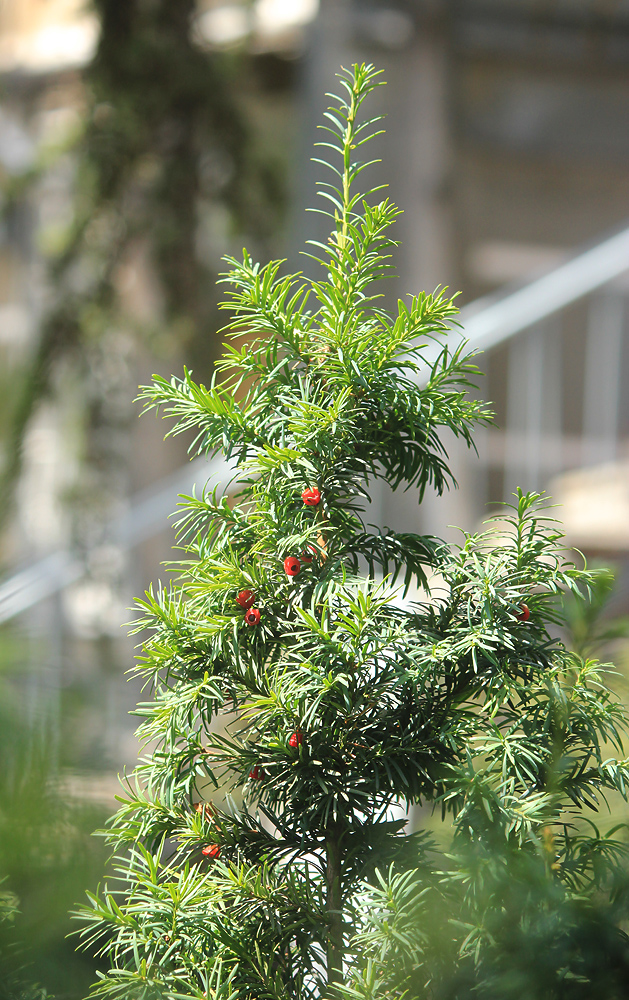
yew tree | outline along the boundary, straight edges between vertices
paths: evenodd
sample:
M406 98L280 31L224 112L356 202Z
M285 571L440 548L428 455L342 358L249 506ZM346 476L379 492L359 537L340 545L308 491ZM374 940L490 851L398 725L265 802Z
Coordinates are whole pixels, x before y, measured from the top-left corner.
M143 388L145 405L173 421L169 434L193 433L193 454L224 455L234 466L234 481L181 498L171 585L147 592L135 627L144 640L134 671L144 680L148 699L137 707L144 751L106 831L115 853L113 876L84 909L84 939L99 943L111 966L94 987L95 997L314 1000L319 997L422 997L483 995L505 955L496 944L508 917L523 935L526 922L603 888L621 864L622 843L584 826L579 816L598 808L607 791L626 795L628 768L620 755L624 716L598 665L570 653L557 638L563 593L587 587L588 576L569 559L541 498L520 492L495 528L453 544L369 523L368 500L377 480L421 498L454 485L443 440L454 434L470 446L489 410L468 389L476 369L461 337L452 348L455 305L444 289L401 298L393 315L384 309L380 283L391 274L397 244L390 235L400 209L365 183L366 151L380 126L362 107L381 79L372 66L358 65L340 74L341 93L326 112L320 162L329 172L321 188L331 229L329 240L308 248L321 267L318 279L287 273L283 262L228 258L225 282L229 345L209 387L196 382L190 372ZM421 826L435 806L453 847L440 855ZM551 991L567 977L559 959L547 979ZM536 896L514 892L533 885L532 871L542 887ZM418 829L404 815L414 806Z

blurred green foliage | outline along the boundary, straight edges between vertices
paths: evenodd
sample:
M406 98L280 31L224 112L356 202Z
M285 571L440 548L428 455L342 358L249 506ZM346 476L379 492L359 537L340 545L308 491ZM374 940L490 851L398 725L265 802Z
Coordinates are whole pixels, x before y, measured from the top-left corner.
M364 961L363 975L341 991L346 1000L376 1000L380 997L431 1000L617 1000L629 997L629 872L627 868L627 802L612 793L606 796L608 808L601 802L599 826L581 817L569 835L570 857L561 867L575 876L563 881L553 876L558 866L554 835L549 827L543 830L534 853L515 848L502 837L466 839L456 835L448 851L445 835L419 834L416 867L411 872L380 872L375 885L365 885L354 941ZM582 592L563 594L564 641L577 655L604 658L611 650L622 663L629 631L629 616L613 614L618 594L618 568L597 565ZM613 684L627 698L627 680L620 668ZM590 865L589 877L582 882L582 872Z
M617 582L618 571L611 566L595 566L584 601L573 594L567 594L563 602L567 645L580 656L602 656L610 643L629 638L629 615L610 615L610 605L613 600Z
M541 844L539 855L512 848L504 841L491 844L462 844L450 855L442 855L425 842L419 866L415 871L379 873L379 884L366 887L362 902L362 916L353 943L358 948L363 965L362 973L340 991L345 1000L375 1000L379 998L430 1000L615 1000L629 996L629 940L625 931L629 910L628 876L620 863L613 878L595 888L590 884L573 893L548 871L553 844Z
M80 1000L94 976L96 966L90 955L77 955L72 941L65 939L71 928L68 912L87 885L95 885L102 874L105 856L100 842L90 834L103 817L104 808L75 799L64 793L55 753L55 720L33 717L30 709L23 661L27 649L4 632L0 633L0 1000L27 1000L51 995L60 1000Z
M205 371L215 358L217 325L212 250L200 248L200 223L214 212L226 226L227 236L245 230L248 239L263 243L277 231L282 219L284 182L281 143L261 149L259 121L249 107L259 85L251 57L244 52L212 53L195 44L191 27L196 8L194 0L92 0L102 29L95 57L75 83L79 123L59 147L44 149L30 170L2 178L2 209L11 239L41 241L42 232L30 232L24 218L35 218L39 185L59 164L68 166L72 180L70 212L45 241L48 282L46 304L35 343L18 370L15 359L0 372L0 420L5 498L0 507L0 521L10 512L9 496L20 470L22 441L30 419L43 399L59 400L70 383L81 397L72 417L83 421L82 475L90 468L97 478L96 494L106 494L112 483L111 427L128 419L89 387L90 373L111 361L121 345L111 333L120 330L141 350L160 356L185 347L188 359ZM44 993L66 1000L79 1000L94 977L96 965L90 955L76 955L66 914L103 871L104 851L90 833L105 820L99 807L70 796L61 778L73 767L98 766L77 736L75 719L87 708L69 685L61 694L57 716L38 715L28 689L37 654L0 632L0 879L4 879L0 901L0 999L26 1000ZM156 285L157 317L151 320L130 313L120 293L120 274L139 247L149 264ZM37 81L33 93L45 93L46 81ZM99 754L95 737L90 752Z
M218 329L213 264L202 250L201 223L214 213L228 220L228 230L263 242L279 229L283 214L285 186L281 151L264 148L246 101L258 84L245 52L221 53L202 49L192 37L196 0L92 0L102 28L95 57L83 74L81 125L56 154L73 163L74 189L69 222L48 241L49 300L22 380L10 379L9 435L3 479L6 490L19 474L21 446L28 422L41 399L57 394L60 365L70 366L82 380L92 364L103 364L98 345L106 355L117 347L106 339L112 330L122 329L157 356L185 346L188 361L207 372L219 348L214 333ZM120 270L139 249L149 262L159 317L131 315L120 294ZM50 151L33 169L7 180L2 189L5 216L19 218L51 161ZM86 401L87 434L104 423L102 400ZM97 433L86 447L85 463L99 464ZM228 234L222 234L217 261Z

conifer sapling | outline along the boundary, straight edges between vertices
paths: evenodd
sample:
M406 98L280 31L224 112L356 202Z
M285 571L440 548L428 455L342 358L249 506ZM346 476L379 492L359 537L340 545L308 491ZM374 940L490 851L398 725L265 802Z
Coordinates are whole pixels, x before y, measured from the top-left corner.
M395 244L389 233L400 211L376 189L363 189L364 149L378 131L378 119L363 116L363 103L381 81L372 66L358 65L340 75L342 93L326 113L323 165L332 177L321 186L332 230L328 242L312 246L322 274L316 281L283 272L283 262L256 265L247 254L227 262L228 332L247 343L228 349L209 388L191 378L156 379L143 393L146 404L174 420L173 434L195 431L193 450L210 455L221 451L238 465L239 494L230 500L216 489L184 498L178 529L182 555L171 588L148 592L136 628L147 636L135 669L152 694L140 707L140 738L147 747L107 832L116 852L116 881L92 897L84 913L86 942L99 941L112 966L93 989L101 997L314 999L320 997L428 996L442 969L431 950L426 890L444 895L422 860L426 841L391 814L393 804L437 803L454 823L455 842L542 859L549 884L580 889L603 870L583 838L575 855L574 814L594 806L607 789L626 790L627 767L604 754L606 742L620 747L621 710L601 681L599 669L570 655L547 631L559 619L558 596L584 576L562 554L560 537L535 497L519 494L501 535L465 536L459 548L425 536L365 525L362 511L375 479L414 491L418 504L428 486L441 493L452 480L440 432L447 430L472 445L474 429L489 412L466 392L475 367L463 348L446 345L456 307L444 291L414 294L390 316L381 305L380 281L390 275ZM428 570L440 573L441 589L430 601L403 609L391 602L391 586L426 586ZM472 915L455 954L476 962L490 932ZM453 873L457 885L477 886L478 868ZM474 913L474 891L471 887L458 916ZM437 361L426 361L426 346L441 345ZM614 856L614 841L600 855Z

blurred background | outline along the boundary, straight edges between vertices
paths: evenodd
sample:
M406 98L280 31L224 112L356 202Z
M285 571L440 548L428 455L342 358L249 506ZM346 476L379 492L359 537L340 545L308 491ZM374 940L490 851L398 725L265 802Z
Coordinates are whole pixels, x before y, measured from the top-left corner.
M94 973L91 958L74 956L65 913L102 870L103 853L88 833L113 809L118 773L136 759L132 709L141 693L123 677L134 652L123 627L133 598L161 576L174 537L167 521L179 493L224 473L220 465L187 461L186 440L161 440L166 427L151 416L139 421L135 390L153 374L180 373L184 362L206 381L221 347L215 281L225 252L289 258L291 270L313 267L299 252L308 236L325 236L320 217L303 211L315 202L316 165L309 159L337 67L364 60L382 67L388 84L374 99L387 118L379 171L403 211L396 236L403 242L389 299L443 284L460 291L464 332L483 352L477 391L495 404L496 425L477 434L478 457L448 443L460 490L418 507L411 496L376 491L372 519L383 525L456 537L452 524L471 530L518 486L549 491L561 505L569 543L615 568L616 584L604 591L608 619L629 612L629 345L626 334L629 264L629 0L143 0L0 0L0 664L0 880L0 939L7 968L0 978L37 982L59 997L80 998ZM621 627L598 631L608 638L624 633Z

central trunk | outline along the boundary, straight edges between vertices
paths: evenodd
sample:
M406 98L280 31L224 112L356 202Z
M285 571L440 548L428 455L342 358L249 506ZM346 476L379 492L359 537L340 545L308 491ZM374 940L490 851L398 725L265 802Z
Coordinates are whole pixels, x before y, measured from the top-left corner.
M328 984L330 985L341 981L343 970L343 958L344 954L341 882L341 864L340 833L335 830L329 830L326 839L327 864L326 869L328 925L329 926L327 956Z

